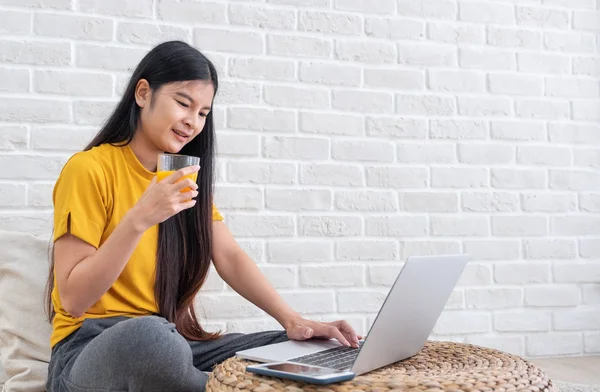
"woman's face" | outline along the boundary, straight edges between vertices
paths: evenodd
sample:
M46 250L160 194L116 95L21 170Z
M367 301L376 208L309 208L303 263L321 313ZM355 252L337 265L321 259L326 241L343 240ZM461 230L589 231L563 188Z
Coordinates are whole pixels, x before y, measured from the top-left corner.
M145 137L157 150L162 152L177 153L203 130L207 116L211 110L214 94L214 88L211 82L201 81L176 82L164 85L156 91L151 91L146 80L139 80L136 92L136 100L141 109L141 130Z

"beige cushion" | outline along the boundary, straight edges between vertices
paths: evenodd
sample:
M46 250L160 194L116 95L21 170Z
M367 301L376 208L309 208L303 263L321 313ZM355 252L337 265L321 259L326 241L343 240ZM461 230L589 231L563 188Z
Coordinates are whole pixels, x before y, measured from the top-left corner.
M3 369L2 365L1 367L0 365L0 386L4 384L6 381L8 377ZM1 391L1 387L0 389Z
M0 231L0 365L8 376L4 387L7 392L26 392L45 391L45 386L50 356L50 343L51 326L47 321L44 309L44 290L48 273L48 253L49 241L24 233Z

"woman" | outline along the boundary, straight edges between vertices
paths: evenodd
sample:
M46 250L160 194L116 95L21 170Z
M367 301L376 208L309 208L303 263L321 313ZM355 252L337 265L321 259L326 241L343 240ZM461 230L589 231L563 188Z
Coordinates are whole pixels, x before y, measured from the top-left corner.
M162 43L150 51L137 67L121 100L107 122L85 150L74 155L65 165L54 188L54 248L48 283L47 304L53 331L51 338L52 351L47 386L48 391L203 391L208 376L204 373L239 350L291 339L301 340L313 337L335 338L343 344L358 347L358 336L345 321L323 323L303 319L285 303L234 239L213 204L214 130L212 107L218 84L217 73L213 64L197 50L182 42ZM204 331L196 318L192 301L205 280L211 260L222 279L232 288L276 319L285 330L245 334L218 334ZM179 170L158 183L156 179L157 156L164 151L200 157L200 165ZM196 183L183 177L194 172L198 174Z

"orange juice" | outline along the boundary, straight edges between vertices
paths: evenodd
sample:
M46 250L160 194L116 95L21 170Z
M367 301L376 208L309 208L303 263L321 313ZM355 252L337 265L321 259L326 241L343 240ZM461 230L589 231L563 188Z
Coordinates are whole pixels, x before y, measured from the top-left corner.
M157 173L157 177L159 182L163 180L165 178L174 173L176 171L158 171ZM184 179L184 178L188 178L195 182L197 181L197 172L185 176L181 178L178 182ZM190 187L186 187L181 190L182 194L183 193L191 191Z

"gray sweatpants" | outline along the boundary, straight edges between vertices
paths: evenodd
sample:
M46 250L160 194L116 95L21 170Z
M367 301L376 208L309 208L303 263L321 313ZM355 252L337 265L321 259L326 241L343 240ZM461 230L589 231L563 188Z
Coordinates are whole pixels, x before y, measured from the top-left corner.
M204 391L208 377L203 371L211 371L213 366L235 355L236 351L289 340L284 331L270 331L247 334L235 333L225 334L219 340L204 342L188 341L176 331L175 325L158 316L133 317L113 317L97 319L85 319L81 327L59 343L53 348L49 365L48 378L46 387L48 392L131 391L151 392L156 391Z

